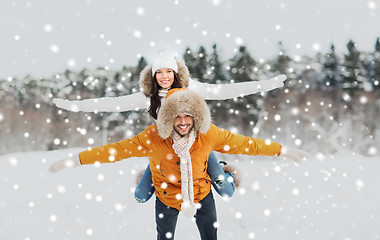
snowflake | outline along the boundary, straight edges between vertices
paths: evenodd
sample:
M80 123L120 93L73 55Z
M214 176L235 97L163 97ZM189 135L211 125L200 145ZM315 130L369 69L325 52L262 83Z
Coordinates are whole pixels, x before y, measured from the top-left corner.
M292 194L296 196L299 195L299 190L297 189L293 189L292 192Z
M67 63L67 66L71 68L76 66L76 60L74 59L69 59Z
M50 33L53 29L53 26L51 24L47 23L48 24L45 24L43 28L46 33Z
M355 182L356 187L357 185L357 190L361 190L364 186L365 185L363 181L359 179L358 178Z
M97 196L95 197L97 198L95 198L97 202L101 202L103 199L103 197L99 195Z
M13 166L17 166L18 164L18 160L15 158L13 157L9 159L9 163Z
M99 174L97 178L98 178L99 181L103 181L105 177L104 176L103 174Z
M265 209L264 212L265 217L266 216L270 216L271 215L271 211L269 209Z
M118 203L115 203L114 207L116 211L120 212L123 211L124 207L125 208L122 204Z
M66 192L66 188L62 185L58 185L57 187L57 191L62 194L64 194Z
M141 16L145 15L145 9L142 7L138 7L136 10L136 14L139 16Z
M50 221L55 222L57 219L56 215L51 215L50 217Z
M236 211L235 216L237 219L241 219L242 217L242 213L241 212L237 212Z
M50 46L50 50L54 53L58 53L59 51L59 47L57 45L53 44Z
M91 229L87 229L86 232L87 235L89 236L93 235L93 230Z
M166 189L168 186L169 185L165 182L164 181L161 185L162 190L163 189Z
M377 7L376 3L373 1L369 1L368 0L367 5L371 10L375 10Z
M133 32L133 36L136 38L140 39L142 37L142 33L138 30L134 30Z

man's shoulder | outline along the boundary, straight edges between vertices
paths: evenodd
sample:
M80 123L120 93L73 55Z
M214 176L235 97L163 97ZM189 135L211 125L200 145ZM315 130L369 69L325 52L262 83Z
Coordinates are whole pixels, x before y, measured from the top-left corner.
M136 135L132 138L130 139L139 139L139 141L143 141L144 142L146 141L151 142L155 142L160 140L160 135L159 137L158 131L156 125L151 125L147 127L146 126L145 130L144 130Z
M223 131L223 129L218 127L214 124L211 124L209 129L206 134L207 135L211 135L221 131Z
M141 133L144 133L152 136L157 135L158 137L158 130L156 125L154 124L155 125L151 125L145 128L145 130Z
M145 131L156 131L157 129L157 125L155 124L151 125L147 127L146 127Z

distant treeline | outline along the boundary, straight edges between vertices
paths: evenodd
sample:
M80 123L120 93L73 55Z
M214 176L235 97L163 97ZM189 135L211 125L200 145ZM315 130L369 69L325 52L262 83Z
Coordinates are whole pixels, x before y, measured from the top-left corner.
M298 145L315 152L330 153L341 151L352 151L369 155L379 155L380 137L380 60L380 41L378 37L375 42L373 52L361 52L351 39L347 44L347 51L343 53L336 53L333 43L325 53L320 52L313 56L290 57L280 41L278 45L279 55L272 59L255 60L247 47L241 45L233 58L226 60L221 58L216 43L212 47L212 51L208 53L203 45L198 50L186 49L183 56L192 78L202 82L215 83L225 83L264 80L283 73L288 77L283 88L269 92L225 101L209 101L214 123L227 129L262 138ZM118 113L74 113L58 109L53 104L52 99L58 97L72 100L127 95L139 90L138 82L140 72L148 64L142 56L135 66L126 66L117 71L102 67L93 70L87 69L77 72L67 70L48 79L37 79L29 75L21 79L16 78L0 79L0 154L9 152L54 149L83 146L96 146L109 141L117 141L135 134L154 122L148 117L145 111Z

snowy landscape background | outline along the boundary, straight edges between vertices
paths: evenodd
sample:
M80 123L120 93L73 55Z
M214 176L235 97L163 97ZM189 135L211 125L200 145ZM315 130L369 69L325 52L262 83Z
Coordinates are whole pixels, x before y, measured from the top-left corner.
M218 219L220 227L218 231L219 239L338 239L347 240L362 239L375 240L380 238L380 231L378 225L380 216L378 183L380 179L378 172L380 165L378 157L368 157L339 154L323 158L315 156L297 166L292 161L267 157L247 157L236 162L234 157L227 158L228 162L237 166L242 174L242 185L232 198L226 201L214 192L217 208ZM66 170L53 175L46 170L51 163L80 149L71 149L45 152L34 152L7 154L0 157L1 190L0 211L0 239L21 239L25 240L46 239L155 239L154 198L144 204L138 204L134 199L132 191L135 186L135 173L146 166L147 159L132 159L112 164L104 164L99 167L89 166ZM180 215L175 235L176 239L200 239L195 225L189 218ZM217 156L226 160L225 156Z
M159 4L148 1L138 2L111 0L106 2L93 0L60 2L42 1L5 1L0 4L1 19L0 72L0 239L34 240L39 239L155 239L154 199L143 205L135 202L133 192L136 173L146 167L147 159L130 159L118 163L69 169L53 175L47 171L50 164L80 150L131 137L153 123L144 110L118 113L102 112L96 113L70 112L56 108L51 101L56 97L74 100L121 96L139 91L138 80L141 69L150 63L157 50L163 46L170 46L180 58L185 60L193 79L214 84L266 80L280 73L287 76L284 87L270 92L222 101L208 101L216 125L241 134L275 141L310 152L312 157L298 165L281 158L239 156L218 154L218 158L238 167L243 175L242 186L231 199L226 200L215 194L218 214L220 239L379 239L380 207L380 193L378 189L380 162L380 62L379 1L320 1L313 4L300 1L268 1L257 3L215 0L204 2L163 1ZM177 226L176 239L200 239L195 224L181 215Z

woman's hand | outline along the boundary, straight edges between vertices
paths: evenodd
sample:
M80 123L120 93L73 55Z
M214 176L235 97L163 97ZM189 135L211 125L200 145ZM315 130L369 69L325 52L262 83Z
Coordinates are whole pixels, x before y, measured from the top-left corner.
M55 98L54 97L53 102L58 108L61 108L70 111L74 112L78 112L81 111L81 110L78 104L77 105L77 101L72 101L64 99L59 98Z

